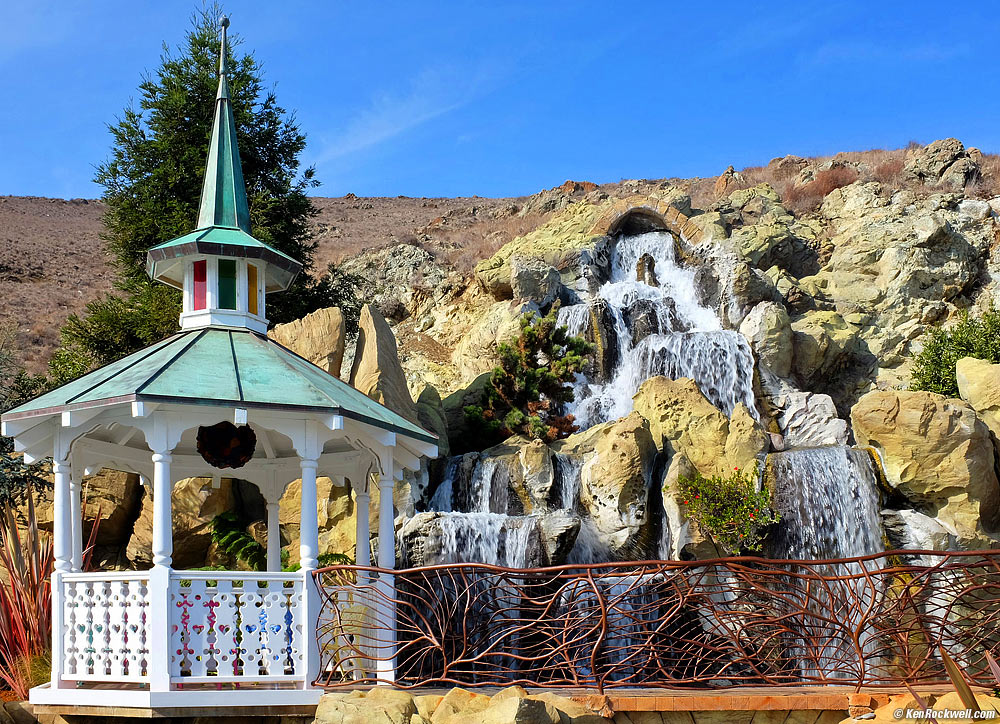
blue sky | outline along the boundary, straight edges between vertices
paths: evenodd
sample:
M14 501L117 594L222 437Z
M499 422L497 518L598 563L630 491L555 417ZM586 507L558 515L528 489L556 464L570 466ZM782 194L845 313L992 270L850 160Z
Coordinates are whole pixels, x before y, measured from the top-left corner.
M283 106L295 110L309 141L303 160L317 166L321 195L500 196L529 194L569 179L603 182L624 178L716 175L730 163L741 169L787 153L817 155L954 136L985 151L1000 152L1000 17L993 2L703 2L391 2L229 1L234 28L258 57ZM178 44L189 24L192 2L5 0L0 7L0 194L95 198L101 190L91 182L93 167L107 156L110 140L106 126L133 96L142 72L156 68L163 43Z

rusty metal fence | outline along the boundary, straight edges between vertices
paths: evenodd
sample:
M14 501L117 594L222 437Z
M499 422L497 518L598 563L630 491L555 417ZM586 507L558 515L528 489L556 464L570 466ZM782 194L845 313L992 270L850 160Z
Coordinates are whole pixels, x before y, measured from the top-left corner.
M876 687L948 682L937 648L943 646L974 682L993 685L984 652L1000 657L1000 551L948 553L904 551L853 559L825 561L787 561L745 557L689 562L662 561L514 569L477 564L450 564L395 571L339 565L315 572L323 602L320 617L321 674L316 683L324 687L359 686L387 680L392 670L397 687L448 685L477 686L526 685L604 690L613 687L703 688L829 684ZM395 616L395 628L383 624Z

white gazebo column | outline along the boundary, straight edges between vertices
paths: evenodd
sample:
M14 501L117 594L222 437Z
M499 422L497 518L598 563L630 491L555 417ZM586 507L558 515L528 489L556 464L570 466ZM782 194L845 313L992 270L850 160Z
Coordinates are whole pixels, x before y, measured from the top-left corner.
M318 463L316 459L302 458L301 463L300 541L300 569L304 571L312 571L318 567L319 544L318 531L317 487L317 473Z
M70 466L67 460L54 458L52 465L54 480L53 509L53 543L54 565L55 570L59 572L70 572L72 568L72 530L71 475Z
M81 496L81 483L77 476L71 473L70 480L70 508L71 524L70 528L71 542L71 553L72 571L81 573L83 564L83 526Z
M279 514L280 510L279 499L267 497L266 504L267 542L266 550L267 572L281 572L281 561L280 520Z
M63 666L64 594L61 577L72 570L72 562L70 484L70 463L60 455L60 446L58 440L52 466L54 480L53 503L53 539L54 571L52 577L52 651L51 684L52 688L66 688L66 684L62 681Z
M359 483L354 488L356 499L355 505L356 517L356 542L355 561L358 566L371 566L370 549L370 498L369 487L370 481L364 473L359 478ZM358 585L366 585L370 574L366 571L358 571Z
M376 665L377 678L387 682L395 682L397 632L394 575L380 572L378 581L379 603L377 610L377 626L379 633L379 649ZM391 449L387 449L380 459L382 470L378 480L379 494L378 568L392 570L395 566L395 539L393 494L394 490L394 473Z
M153 567L149 573L149 645L150 656L148 666L150 691L170 691L170 624L171 618L170 599L172 552L172 479L170 470L171 456L166 450L154 452L152 456L153 468L152 494L153 498L153 526L152 549Z
M154 468L153 491L153 519L152 558L154 567L160 567L169 568L172 563L172 504L171 500L172 488L172 481L170 471L171 455L164 453L153 453L152 458Z

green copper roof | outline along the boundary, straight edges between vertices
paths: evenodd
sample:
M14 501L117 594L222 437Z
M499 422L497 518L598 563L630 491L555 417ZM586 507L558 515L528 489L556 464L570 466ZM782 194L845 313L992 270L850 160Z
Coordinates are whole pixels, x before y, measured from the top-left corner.
M152 278L182 289L184 272L182 258L191 255L212 255L262 259L268 263L266 274L266 291L271 292L287 289L303 266L299 262L251 236L248 204L237 142L235 122L229 93L226 32L230 22L225 16L220 21L222 32L219 66L219 84L216 99L215 115L200 203L197 230L155 246L147 253L147 272Z
M219 67L219 80L214 121L205 176L201 196L198 223L198 229L216 226L238 228L249 234L250 230L249 210L237 143L235 122L228 89L226 32L229 25L229 19L225 17L221 18L222 32Z
M197 230L158 245L149 250L147 257L147 271L151 277L180 288L183 280L183 268L175 265L176 261L190 255L199 254L260 259L268 263L266 286L268 292L286 289L301 269L300 263L240 229L212 227Z
M433 435L265 336L246 330L206 328L180 333L66 384L6 413L4 419L16 419L117 402L141 401L324 412L358 420L414 439L436 444L437 440Z

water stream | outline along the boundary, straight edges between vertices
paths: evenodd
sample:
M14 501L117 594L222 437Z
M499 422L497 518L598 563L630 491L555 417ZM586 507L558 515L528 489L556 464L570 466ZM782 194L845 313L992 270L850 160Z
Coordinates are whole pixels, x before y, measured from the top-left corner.
M597 332L613 350L613 369L605 382L580 377L575 388L576 399L569 408L582 428L619 418L632 411L632 397L644 379L658 375L693 378L707 398L728 415L742 401L756 418L753 389L753 355L745 338L737 332L724 330L716 313L699 302L694 270L678 265L673 237L665 232L653 232L619 239L613 250L609 279L588 303L562 307L559 320L575 334L585 336L596 318L602 329Z

